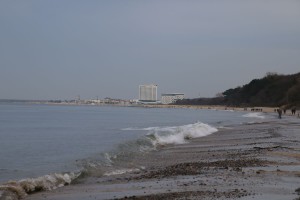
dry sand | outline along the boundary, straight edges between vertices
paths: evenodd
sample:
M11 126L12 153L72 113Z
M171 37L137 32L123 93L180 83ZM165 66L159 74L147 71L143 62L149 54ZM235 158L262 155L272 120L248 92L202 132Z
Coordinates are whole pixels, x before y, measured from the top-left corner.
M285 116L281 121L274 116L274 120L267 123L248 124L222 129L212 135L192 140L186 144L162 147L158 150L136 158L131 161L133 166L145 166L142 171L106 177L101 176L83 179L77 183L52 191L38 193L28 196L27 200L39 200L43 199L54 200L68 200L115 199L209 199L235 199L250 200L254 199L291 200L299 198L296 189L300 187L300 119Z

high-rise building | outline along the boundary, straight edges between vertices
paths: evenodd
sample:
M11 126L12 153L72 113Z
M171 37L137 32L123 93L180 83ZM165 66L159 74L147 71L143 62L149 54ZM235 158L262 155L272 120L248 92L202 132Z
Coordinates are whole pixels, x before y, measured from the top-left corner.
M139 88L139 101L150 102L156 102L157 100L157 85L153 84L148 84L150 85L140 85Z
M162 94L161 103L164 104L169 104L174 103L178 100L180 100L184 99L184 94L180 93L170 93L168 94Z

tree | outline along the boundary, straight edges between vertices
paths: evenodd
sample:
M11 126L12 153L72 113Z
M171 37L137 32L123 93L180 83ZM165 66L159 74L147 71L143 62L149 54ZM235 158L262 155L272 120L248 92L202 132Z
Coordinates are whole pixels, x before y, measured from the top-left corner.
M265 76L266 77L271 77L278 76L278 73L274 72L267 72Z
M287 95L288 103L291 104L299 104L300 102L300 84L296 85L292 87L288 90Z

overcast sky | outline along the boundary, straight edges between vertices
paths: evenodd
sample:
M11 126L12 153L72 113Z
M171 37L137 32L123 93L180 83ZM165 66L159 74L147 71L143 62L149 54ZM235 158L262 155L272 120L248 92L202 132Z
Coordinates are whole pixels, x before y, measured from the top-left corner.
M138 85L150 83L158 84L159 93L182 92L188 97L210 97L227 89L243 85L255 78L261 78L268 72L276 72L284 74L292 74L300 71L300 0L228 0L166 1L160 0L134 1L51 0L37 1L27 0L0 0L0 99L74 99L78 94L83 98L109 97L130 99L138 98Z

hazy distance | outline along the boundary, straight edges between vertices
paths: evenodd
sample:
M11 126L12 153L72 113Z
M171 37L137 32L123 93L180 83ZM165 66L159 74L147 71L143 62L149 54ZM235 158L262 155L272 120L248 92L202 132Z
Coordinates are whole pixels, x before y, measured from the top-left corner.
M284 74L300 72L300 0L257 0L241 1L237 0L219 1L164 1L160 0L146 1L79 1L75 0L53 1L28 0L22 1L1 0L0 8L0 99L74 99L78 94L83 98L109 97L129 99L138 98L138 84L157 83L160 93L180 92L191 98L196 97L210 97L227 89L248 83L251 79L263 77L268 72L276 72Z

